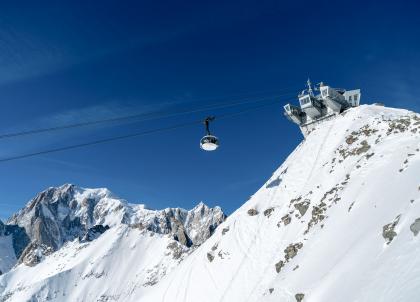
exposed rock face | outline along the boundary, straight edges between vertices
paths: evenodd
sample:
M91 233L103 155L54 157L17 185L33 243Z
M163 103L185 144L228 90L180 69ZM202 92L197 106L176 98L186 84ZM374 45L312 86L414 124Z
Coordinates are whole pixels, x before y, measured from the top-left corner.
M281 218L281 219L284 224L284 225L288 225L291 221L291 218L289 214L286 215Z
M226 215L222 211L220 207L210 208L202 202L195 207L191 210L187 212L186 219L182 221L186 232L191 240L193 245L199 246L212 235L217 227L226 220Z
M180 259L184 252L185 254L186 250L188 250L189 249L185 249L187 248L178 242L174 241L168 245L167 248L172 251L172 255L173 259Z
M417 218L410 226L410 230L413 232L414 236L417 236L420 231L420 218Z
M226 218L220 207L210 208L203 203L199 204L190 211L178 208L169 208L157 211L147 209L142 205L132 205L116 197L108 189L84 189L69 184L48 189L40 193L22 209L10 218L7 224L0 222L0 236L13 234L13 247L19 263L26 263L34 266L42 260L44 253L48 254L61 248L64 243L78 238L82 242L88 242L94 240L111 227L116 226L122 223L141 230L147 229L153 233L166 234L171 234L173 238L186 247L198 246L213 234L218 225L222 223Z
M189 247L192 246L192 242L188 235L187 234L183 225L180 221L174 218L173 220L172 218L172 230L174 234L174 239L176 240L185 246Z
M284 251L286 255L285 257L286 261L288 261L296 256L299 250L300 249L304 246L303 245L302 243L297 243L295 244L290 244Z
M23 251L30 241L30 239L26 233L25 229L16 225L3 225L3 231L0 231L0 236L7 236L12 235L12 240L13 248L16 258L20 257Z
M222 234L223 235L224 235L228 232L230 228L228 227L224 228L223 227Z
M129 218L125 217L125 219L134 223L141 223L147 230L163 234L173 234L173 238L186 246L199 246L208 238L213 234L218 225L222 223L227 217L219 207L210 208L202 202L189 211L178 208L169 208L159 211L153 211L145 209L134 209L139 215L133 215L131 214ZM145 213L140 213L140 210Z
M45 245L46 244L41 244L37 242L32 242L26 247L21 256L19 259L18 264L24 263L25 264L29 266L34 266L42 261L42 259L46 256L50 255L53 251L54 250L50 247Z
M274 210L274 208L269 208L264 211L264 216L268 217L269 218L273 212Z
M284 261L279 261L279 262L275 264L275 268L277 273L280 273L281 269L283 268L285 264Z
M295 295L295 298L297 302L302 302L304 298L305 295L301 293L299 293Z
M255 209L249 209L247 213L248 213L249 216L254 216L258 215L258 211Z
M210 263L211 262L214 260L214 256L210 253L207 253L207 257Z
M82 242L88 242L92 241L96 239L102 234L109 229L109 227L108 225L102 226L104 225L97 225L93 227L88 229L88 230L84 236L78 239Z
M309 207L310 202L306 200L305 201L295 204L294 206L299 212L301 216L304 216L307 211Z
M400 218L400 215L398 215L394 220L394 221L384 226L383 225L383 230L382 234L383 238L387 241L387 244L390 244L394 238L397 234L394 230L398 223Z
M81 193L72 185L66 185L56 188L50 188L42 192L29 202L27 206L11 217L7 224L13 224L24 228L31 241L35 241L42 245L50 247L55 250L61 247L64 242L71 240L83 235L91 226L94 213L94 205L98 202L100 198L87 200L77 200L76 195Z

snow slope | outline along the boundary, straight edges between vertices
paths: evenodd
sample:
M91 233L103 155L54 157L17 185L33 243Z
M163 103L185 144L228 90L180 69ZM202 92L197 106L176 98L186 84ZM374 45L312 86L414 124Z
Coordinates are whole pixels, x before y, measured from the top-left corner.
M420 189L420 116L409 111L376 106L362 106L347 111L335 119L317 126L276 171L263 187L218 227L212 236L193 251L172 238L171 234L159 233L132 223L117 223L92 242L68 241L58 250L33 267L20 265L0 277L0 301L204 301L320 301L417 301L420 294Z
M420 296L420 238L412 232L413 224L420 214L420 116L407 111L374 106L363 106L350 110L336 119L323 124L313 131L257 193L222 224L213 236L191 255L172 273L149 291L132 296L129 301L320 301L417 301Z

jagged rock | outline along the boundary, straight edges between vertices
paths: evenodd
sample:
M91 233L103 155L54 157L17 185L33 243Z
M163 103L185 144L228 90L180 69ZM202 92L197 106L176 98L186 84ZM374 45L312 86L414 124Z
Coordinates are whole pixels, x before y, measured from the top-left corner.
M311 228L313 226L317 224L321 221L325 219L325 214L327 207L327 205L323 202L322 202L318 205L313 207L312 211L312 215L311 219L308 224L307 228L304 233L305 234L307 234Z
M4 225L4 228L3 235L7 236L12 235L12 240L13 248L16 258L18 259L21 255L26 247L30 242L30 239L27 234L24 228L20 227L16 225Z
M420 218L417 218L410 226L410 230L413 232L414 236L417 236L420 231Z
M255 209L249 209L247 212L249 216L253 216L258 215L258 211Z
M281 219L285 226L289 224L291 222L291 218L289 214L286 215L281 218Z
M270 208L266 209L263 213L265 214L263 215L269 218L274 210L274 208Z
M360 144L360 146L350 150L346 148L339 148L338 151L343 158L344 159L345 159L350 156L360 155L369 151L371 147L367 141L365 140L363 140Z
M94 240L98 238L98 237L109 229L109 227L108 225L102 226L104 225L96 225L95 227L89 228L85 235L81 237L79 237L79 240L82 242L89 242Z
M173 259L180 259L182 255L185 251L183 250L183 246L179 243L175 241L173 241L166 247L172 251L172 255Z
M290 204L292 204L301 200L302 198L302 196L297 197L299 198L295 198L290 201Z
M25 249L22 254L18 261L18 264L24 263L25 265L30 266L34 266L41 262L45 257L53 253L54 249L53 248L37 242L31 242Z
M394 220L394 221L390 223L383 226L383 230L382 235L385 240L386 240L387 244L390 244L394 238L397 234L394 230L398 223L400 218L400 215L398 215Z
M182 210L185 214L180 214L178 220L183 223L185 232L188 237L192 241L192 245L197 246L201 245L207 239L214 234L214 232L219 225L225 221L226 216L223 212L220 207L211 208L204 204L205 203L200 202L196 207L189 211Z
M272 294L274 290L274 288L269 288L269 293Z
M7 223L14 224L24 228L31 241L35 241L56 250L65 242L81 236L85 231L84 224L90 227L89 223L93 218L93 210L92 200L78 203L75 199L76 187L72 185L66 185L56 188L50 188L40 193L33 199L29 202L27 206L14 215ZM78 210L84 214L73 219L73 213Z
M350 145L357 141L358 139L357 137L353 136L353 134L349 136L346 138L346 142L349 146Z
M295 295L295 298L297 302L299 302L303 301L305 295L303 293L299 293Z
M173 229L174 235L174 239L178 241L185 246L189 247L192 246L192 242L185 231L184 227L182 223L176 219L173 219L173 225L174 225Z
M301 216L304 216L308 209L310 204L309 200L305 200L305 201L298 203L294 204L294 206L299 212Z
M356 202L352 202L349 207L348 210L349 213L353 207L355 203Z
M209 262L212 262L214 260L214 256L210 253L207 253L207 258Z
M272 188L280 185L282 181L283 180L279 177L277 178L266 185L266 188Z
M392 133L402 133L406 131L410 125L411 123L410 119L406 117L401 117L403 118L397 119L388 124L389 128L387 132L387 135L389 135Z
M284 251L286 255L285 256L286 261L288 261L296 256L298 252L298 250L302 248L303 246L303 244L299 242L299 243L294 244L290 244Z
M1 220L0 221L0 236L3 236L5 231L5 226Z
M279 262L275 264L275 268L277 273L280 273L282 268L283 268L285 264L284 261L280 260L282 261L279 261Z
M134 229L142 230L146 228L143 224L143 223L140 222L138 223L129 224L130 227Z
M375 153L370 153L372 154L367 154L366 157L366 159L369 159L375 155Z
M220 207L210 208L203 203L199 204L190 211L178 208L170 208L158 211L149 210L141 205L137 206L129 205L123 200L117 198L108 189L83 189L70 184L66 184L60 187L50 188L40 193L26 205L27 206L11 217L6 227L15 232L14 239L15 250L18 258L30 241L35 241L57 250L66 242L78 238L82 238L94 225L110 225L120 223L126 224L133 228L146 229L154 233L169 234L187 247L198 246L213 234L218 225L227 218ZM12 229L11 225L15 225Z
M225 227L227 228L223 228L222 231L222 235L224 235L229 231L229 227Z

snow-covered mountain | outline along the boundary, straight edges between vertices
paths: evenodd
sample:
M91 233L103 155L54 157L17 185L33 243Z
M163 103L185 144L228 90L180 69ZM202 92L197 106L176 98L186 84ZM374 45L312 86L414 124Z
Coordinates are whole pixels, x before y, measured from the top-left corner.
M82 210L84 198L78 198L69 221L77 217L85 227L81 230L68 232L69 228L54 227L54 236L40 236L33 230L35 210L30 205L11 218L7 223L27 230L30 240L47 238L55 244L55 251L50 251L32 267L22 263L0 277L0 301L222 301L308 301L315 302L344 301L417 301L420 294L420 206L420 115L404 110L365 105L345 112L335 119L318 125L275 172L262 188L221 224L223 214L200 214L212 209L192 209L196 218L182 219L186 212L171 211L180 223L172 223L168 229L156 211L153 215L143 208L109 202L112 206L100 207L102 198L94 202L98 213ZM56 212L50 208L42 214L61 226L66 220L58 206ZM88 229L98 225L109 226L108 230L90 240L85 240Z
M149 286L154 284L208 238L212 235L214 231L226 218L220 207L210 208L202 202L189 211L179 208L169 208L159 211L148 209L143 205L129 203L115 196L108 189L86 189L67 184L60 187L48 189L40 193L23 208L9 219L6 225L0 223L0 270L17 281L12 290L5 291L3 282L0 286L0 301L30 301L39 295L32 295L43 287L49 293L42 299L50 297L50 290L48 282L56 282L55 278L46 278L69 271L79 275L79 288L92 285L90 278L100 278L96 272L103 263L93 269L94 259L112 259L122 257L117 261L112 261L108 268L114 267L115 272L112 276L120 274L120 280L124 280L128 273L127 269L134 269L133 281L136 286ZM23 280L20 272L28 278L31 290L27 292L22 290ZM127 270L122 269L121 260L125 263ZM38 284L30 284L37 283L35 276L43 281Z
M68 184L56 188L50 188L42 192L29 202L27 206L11 217L8 221L8 225L16 225L25 229L30 239L56 250L60 248L63 244L76 238L85 236L90 231L98 231L98 226L114 227L122 223L141 229L145 229L162 234L173 234L174 238L186 246L199 245L212 234L214 229L226 218L219 207L212 209L208 208L203 202L190 211L178 208L169 208L161 211L149 210L143 205L133 205L115 196L107 189L84 189Z

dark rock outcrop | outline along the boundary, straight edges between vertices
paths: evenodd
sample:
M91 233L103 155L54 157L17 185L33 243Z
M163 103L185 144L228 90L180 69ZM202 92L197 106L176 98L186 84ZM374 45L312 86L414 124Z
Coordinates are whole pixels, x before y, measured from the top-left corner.
M222 235L224 235L229 231L229 227L225 227L227 228L223 228L222 231Z
M30 242L30 239L26 232L24 228L16 225L4 225L3 234L5 236L13 235L12 236L12 243L16 258L20 257L23 251Z
M280 273L281 269L283 268L285 264L284 261L280 260L282 261L279 261L279 262L275 264L275 268L277 273Z
M49 255L55 251L50 247L40 243L36 242L31 242L25 249L22 254L18 261L18 264L24 263L25 265L30 266L34 266L39 263L44 259L44 257Z
M296 256L299 250L300 249L304 246L303 245L302 243L297 243L295 244L290 244L284 251L286 255L285 257L286 261L288 261Z
M268 217L269 218L274 211L274 208L269 208L264 211L264 216Z
M294 204L294 206L299 212L301 216L304 216L307 211L309 207L310 203L308 200L305 200L305 201L298 203Z
M410 230L413 232L414 236L417 236L420 231L420 218L417 218L410 226Z
M258 211L255 209L249 209L247 212L249 216L254 216L258 215Z
M214 260L214 256L210 253L207 253L207 257L209 262L212 262Z
M5 227L5 226L1 220L0 221L0 236L3 236L4 235Z
M174 218L172 221L172 230L174 234L174 239L179 242L183 245L189 247L191 247L193 243L192 241L187 234L183 225L180 221Z
M382 235L385 240L386 240L387 244L390 244L393 240L396 235L397 237L397 234L394 230L398 223L400 218L400 215L398 215L394 220L394 221L390 223L383 226L383 230Z
M305 295L303 293L299 293L295 295L295 298L297 302L302 302L304 298Z
M281 219L285 226L289 224L291 222L291 218L289 214L286 215L281 218Z
M81 237L79 237L79 241L82 242L90 242L96 239L110 228L109 227L108 225L96 225L93 227L88 229L86 233Z

